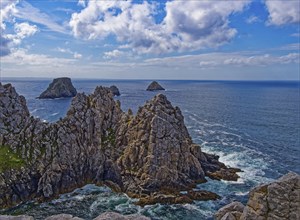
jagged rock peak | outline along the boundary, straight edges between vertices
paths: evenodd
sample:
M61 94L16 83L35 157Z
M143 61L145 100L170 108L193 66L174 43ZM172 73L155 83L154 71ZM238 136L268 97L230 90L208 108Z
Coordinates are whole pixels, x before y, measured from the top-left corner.
M122 191L133 197L151 196L155 193L162 193L166 190L176 192L173 197L177 195L179 191L192 189L194 184L205 181L205 174L222 180L223 174L235 174L236 170L231 170L218 161L218 157L202 152L200 146L193 143L184 122L183 116L179 108L172 105L164 95L158 94L139 109L136 116L122 112L119 101L115 101L109 88L98 86L90 96L83 93L77 94L73 99L66 117L55 123L42 123L41 120L30 117L26 105L25 98L17 94L11 85L0 86L0 108L2 116L0 118L0 158L15 159L6 163L0 162L0 208L9 207L36 198L41 200L50 199L62 193L69 192L88 183L105 184L117 191ZM159 202L161 198L166 202L175 201L177 199L167 199L163 196L149 198L149 203ZM181 198L181 202L190 201L196 196L192 195L188 198ZM200 197L208 194L199 192ZM5 157L8 151L10 157ZM209 197L218 198L214 195Z
M11 132L12 133L18 133L25 123L30 114L26 104L26 100L23 96L19 96L16 91L14 87L10 84L6 84L4 85L0 85L0 130L5 133ZM0 145L2 141L2 136L0 136Z
M151 82L149 86L148 86L146 90L149 91L166 90L156 81L152 81L154 82Z
M229 220L231 219L240 220L258 219L262 220L275 219L288 220L295 219L300 219L300 175L293 172L289 172L289 173L274 181L270 183L261 185L254 188L250 191L249 195L249 199L245 207L240 203L232 203L220 209L215 215L215 220Z
M118 90L117 86L113 85L111 87L110 85L110 90L113 94L115 96L120 96L121 95L119 89Z
M74 97L77 93L77 92L75 88L72 84L71 79L67 77L63 77L61 78L57 78L52 81L52 83L50 83L48 87L38 98L41 99L50 99L68 97Z

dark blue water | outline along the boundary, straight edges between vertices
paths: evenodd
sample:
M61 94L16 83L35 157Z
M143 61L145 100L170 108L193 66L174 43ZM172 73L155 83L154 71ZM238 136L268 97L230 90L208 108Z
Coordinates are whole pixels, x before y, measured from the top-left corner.
M29 204L10 212L26 213L41 218L50 214L61 213L68 213L88 219L92 218L107 210L113 210L124 214L141 213L149 216L153 219L211 219L214 212L221 206L235 200L245 202L247 198L247 193L250 189L258 184L271 181L290 171L300 173L300 92L299 82L257 82L201 81L159 81L167 90L163 92L173 104L180 107L185 117L185 122L194 141L202 146L203 151L220 155L220 160L230 166L237 167L244 170L238 182L216 181L210 180L204 184L198 185L198 188L211 190L221 195L222 199L218 201L200 202L184 205L155 205L142 208L134 205L133 200L122 194L116 194L106 188L89 185L84 188L62 196L58 199L41 205ZM2 83L11 82L16 88L18 93L25 96L31 114L49 122L53 122L64 116L69 107L71 99L42 100L35 99L42 91L46 89L51 80L5 79ZM130 108L135 112L147 100L153 97L157 93L144 91L150 81L73 80L73 84L79 92L91 93L97 85L109 86L115 84L123 95L115 99L120 99L124 111Z

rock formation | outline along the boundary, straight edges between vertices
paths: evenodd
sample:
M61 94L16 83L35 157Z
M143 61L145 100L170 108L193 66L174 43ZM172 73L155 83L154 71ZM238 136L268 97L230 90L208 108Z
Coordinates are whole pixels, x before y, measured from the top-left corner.
M72 84L71 79L66 77L62 77L64 78L58 78L54 79L52 83L49 86L38 98L41 99L50 99L66 97L73 97L78 93Z
M110 90L113 94L115 96L120 96L120 93L118 88L114 85L112 85L111 87L110 85Z
M137 214L129 215L124 215L114 212L107 212L103 213L94 219L95 220L149 220L151 219L142 215ZM71 216L73 215L67 214L59 214L57 215L53 215L46 218L45 220L83 220L82 218ZM33 220L35 219L31 216L24 215L16 216L0 215L0 220Z
M151 83L147 88L146 90L148 91L152 91L165 90L158 82L155 81L151 82Z
M220 209L215 215L215 220L249 220L253 219L262 220L270 220L274 219L287 220L296 220L300 219L300 175L290 172L279 179L271 183L258 186L251 190L249 194L249 199L246 206L238 202L232 203Z
M205 176L223 178L229 180L237 179L236 170L228 168L218 160L218 156L203 153L198 145L194 144L184 124L184 119L179 107L173 107L164 95L160 94L156 96L139 109L136 116L122 112L119 100L115 101L109 88L97 87L92 95L87 95L80 93L73 99L66 117L55 123L45 123L29 115L25 98L18 95L12 85L0 85L0 159L5 158L5 162L0 164L0 208L9 207L34 198L41 201L52 198L62 193L69 192L88 183L105 184L116 191L125 192L132 197L143 198L152 198L156 195L178 195L180 190L191 190L198 183L205 181ZM208 195L204 193L202 198L206 199ZM196 199L200 199L201 192Z

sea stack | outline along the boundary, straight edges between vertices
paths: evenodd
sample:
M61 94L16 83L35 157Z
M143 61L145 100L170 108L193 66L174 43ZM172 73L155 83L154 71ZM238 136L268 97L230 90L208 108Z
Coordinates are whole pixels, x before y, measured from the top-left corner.
M73 97L78 93L72 84L71 79L67 77L61 77L63 78L58 78L54 79L50 85L48 87L38 98L41 99L53 99L58 98Z
M17 94L12 85L8 84L0 87L0 209L11 207L30 200L36 199L42 201L54 198L60 194L72 191L87 184L105 184L117 192L124 192L131 197L140 199L138 204L143 205L158 203L180 203L191 202L195 199L199 200L218 199L218 195L201 191L193 191L196 184L206 181L205 177L217 178L227 180L237 179L236 169L229 168L219 161L217 156L202 152L201 147L193 142L184 123L184 119L180 109L172 105L165 95L158 94L139 108L136 115L128 114L122 111L120 101L113 99L113 95L109 88L98 86L90 96L79 92L72 100L70 108L65 117L54 123L45 123L39 119L30 116L24 97ZM191 191L184 195L180 195L181 191Z
M147 88L146 90L148 91L152 91L165 90L157 81L153 81Z
M120 93L118 88L116 87L118 86L113 85L111 86L109 87L111 88L109 88L111 92L112 92L114 96L120 96Z

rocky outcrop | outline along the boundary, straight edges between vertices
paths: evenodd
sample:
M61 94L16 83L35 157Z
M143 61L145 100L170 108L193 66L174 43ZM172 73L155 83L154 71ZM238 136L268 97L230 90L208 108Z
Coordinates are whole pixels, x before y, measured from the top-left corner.
M109 88L111 92L112 92L114 96L120 96L121 95L118 88L114 85L111 85L113 86L109 86L111 87Z
M114 212L105 212L93 220L149 220L151 219L147 217L139 214L127 215L122 215L118 213Z
M148 91L152 91L165 90L158 82L155 81L151 82L151 83L147 88L146 90Z
M57 78L53 80L53 81L48 87L38 98L41 99L52 99L56 98L73 97L78 93L72 84L71 79L66 77L61 77L63 78Z
M106 212L104 213L103 213L94 219L95 220L150 220L150 218L144 216L139 214L125 215L120 214L115 212ZM60 214L56 215L53 215L46 218L44 219L47 220L83 220L82 218L71 216L73 215L67 214ZM21 216L16 216L0 215L0 220L33 220L35 219L31 216L19 215Z
M276 219L285 220L294 220L300 219L300 175L290 172L279 179L271 183L258 186L251 190L249 194L249 199L246 206L236 202L230 204L220 209L215 215L215 219L220 220L251 220L249 219L268 220Z
M0 208L8 207L35 198L42 201L90 183L107 185L116 191L126 192L130 196L139 198L152 197L156 194L177 195L180 190L190 190L198 183L205 181L205 176L217 173L233 173L233 171L218 161L219 157L201 152L201 147L193 143L185 126L182 114L178 107L173 107L164 95L159 94L139 109L136 116L122 112L119 100L115 101L109 88L97 87L92 95L87 95L80 93L73 99L66 117L55 123L45 123L29 115L24 97L18 95L11 85L0 86L0 158L6 158L6 163L0 163ZM221 174L217 176L222 179Z

